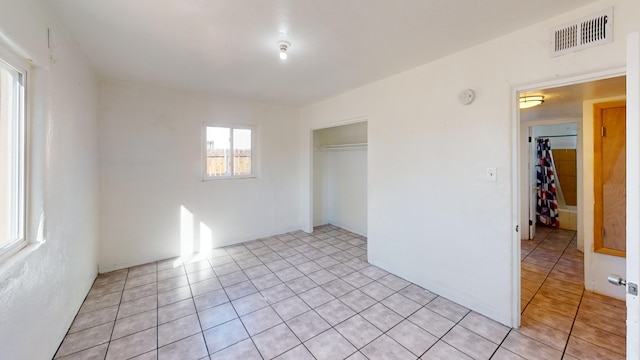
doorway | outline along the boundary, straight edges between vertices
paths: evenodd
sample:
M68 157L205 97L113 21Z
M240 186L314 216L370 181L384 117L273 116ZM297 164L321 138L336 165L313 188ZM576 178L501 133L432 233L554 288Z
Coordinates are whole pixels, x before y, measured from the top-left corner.
M313 227L327 224L334 225L362 236L367 237L367 121L313 130Z
M594 196L594 151L595 147L594 134L594 104L624 100L626 92L626 80L624 76L615 76L586 81L579 81L561 86L533 89L519 92L523 95L539 95L544 97L544 102L540 105L532 108L519 110L521 140L520 171L521 224L530 226L523 226L521 238L526 239L535 238L536 224L534 202L533 198L536 186L530 170L535 165L532 153L535 152L535 138L540 136L533 133L534 129L546 129L542 126L558 125L555 131L542 135L573 135L562 132L561 126L577 122L576 140L577 148L576 152L577 160L576 167L577 173L576 233L578 250L584 250L585 271L584 276L586 289L620 299L624 298L624 288L611 286L607 281L608 273L625 273L625 259L592 251L594 240L594 221L595 217ZM573 209L560 202L560 212L565 224L572 221L564 208ZM567 142L569 137L554 138L556 143ZM562 195L562 182L560 182L560 195ZM533 143L527 142L530 136Z
M567 119L532 121L526 124L525 130L528 134L528 165L528 187L529 191L526 200L528 204L528 227L523 229L523 238L534 240L538 226L549 226L553 220L558 228L578 232L578 205L579 199L577 190L582 189L582 154L581 127L582 119L578 118ZM549 194L553 189L552 197L558 207L552 210L548 208L550 203L541 201L543 195ZM541 165L539 150L541 146L546 146L546 166ZM580 230L578 237L578 249L582 251L582 235ZM550 171L553 175L544 177L545 170ZM552 183L541 183L552 179Z
M521 148L519 160L520 164L520 223L524 225L521 233L519 286L521 297L521 325L520 332L553 348L575 354L582 346L588 346L581 338L588 327L587 323L608 322L611 326L606 329L598 327L597 331L603 335L596 345L605 351L624 356L626 307L624 300L624 289L607 284L607 273L624 273L625 265L624 260L593 252L594 230L594 129L593 110L594 104L625 98L625 76L604 77L594 80L569 82L561 86L532 88L519 92L519 96L544 95L544 103L534 108L519 110ZM557 164L551 165L557 181L557 214L560 224L569 225L567 230L558 226L548 227L537 227L534 194L537 190L534 176L536 144L537 139L547 139L552 143L575 143L576 192L567 196L568 181L564 170L558 169ZM575 230L571 229L572 219L566 217L565 210L573 210L571 203L575 195ZM565 151L563 161L572 156L571 151ZM570 146L557 146L557 153L567 150L561 148ZM592 318L601 315L602 319Z

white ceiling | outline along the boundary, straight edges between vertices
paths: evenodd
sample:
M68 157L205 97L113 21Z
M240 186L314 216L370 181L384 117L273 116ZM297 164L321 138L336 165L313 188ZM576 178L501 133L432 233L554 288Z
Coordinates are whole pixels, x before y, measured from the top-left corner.
M626 78L623 76L558 87L525 92L520 94L521 96L544 95L544 103L538 106L520 111L520 115L521 121L546 120L550 119L573 118L581 118L583 111L583 100L596 99L624 95L626 94Z
M290 106L306 105L406 70L595 1L591 0L542 0L530 1L498 0L169 0L41 0L56 13L66 30L77 43L101 76L210 93L222 96ZM279 39L292 42L288 61L279 60L276 43Z

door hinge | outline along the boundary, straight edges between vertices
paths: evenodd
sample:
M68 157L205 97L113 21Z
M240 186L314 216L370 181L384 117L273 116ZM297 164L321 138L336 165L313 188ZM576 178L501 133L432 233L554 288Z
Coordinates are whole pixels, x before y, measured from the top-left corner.
M601 136L604 137L606 136L606 129L603 125L603 127L601 127Z
M531 220L529 220L529 226L532 226L533 225L533 221Z
M532 142L532 138L530 135L528 138L528 142L531 143Z
M518 232L519 232L519 225L516 225L515 231Z

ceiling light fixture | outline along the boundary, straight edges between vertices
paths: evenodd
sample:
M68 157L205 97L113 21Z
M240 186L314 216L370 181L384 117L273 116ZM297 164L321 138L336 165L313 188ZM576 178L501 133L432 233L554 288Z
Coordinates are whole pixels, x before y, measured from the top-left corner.
M280 59L285 60L287 59L287 52L288 48L292 45L289 42L285 41L279 41L277 44L280 50L279 57L280 55Z
M544 102L544 96L523 96L525 97L520 97L519 102L519 108L522 109L529 108L540 105Z

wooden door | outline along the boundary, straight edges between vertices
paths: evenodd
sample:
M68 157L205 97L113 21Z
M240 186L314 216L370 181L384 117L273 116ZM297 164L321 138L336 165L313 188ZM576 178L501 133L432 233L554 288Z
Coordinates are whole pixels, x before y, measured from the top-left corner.
M594 227L594 251L611 255L625 257L626 245L626 108L625 101L594 104L594 188L595 192Z

